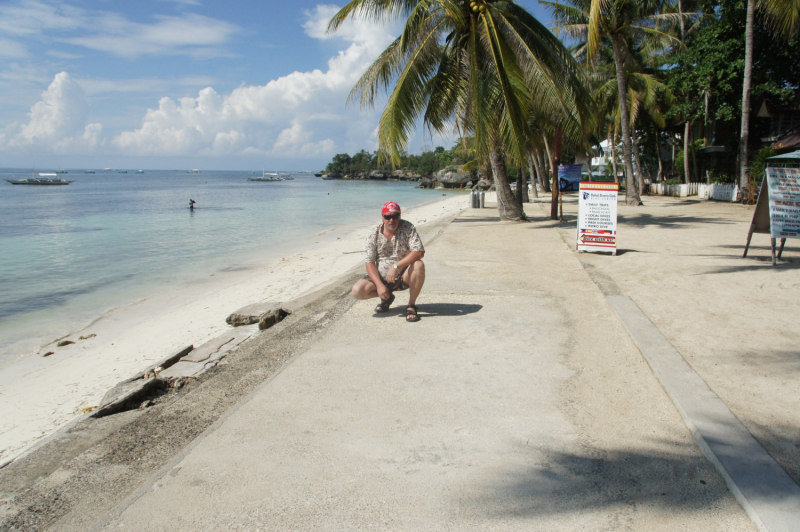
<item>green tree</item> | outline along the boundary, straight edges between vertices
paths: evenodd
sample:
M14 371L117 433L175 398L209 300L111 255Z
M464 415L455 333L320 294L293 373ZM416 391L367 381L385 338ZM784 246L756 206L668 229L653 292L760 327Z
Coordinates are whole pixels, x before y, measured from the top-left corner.
M800 0L747 0L747 10L745 32L745 62L744 67L741 116L740 155L740 186L743 198L747 199L749 192L748 157L750 116L750 103L753 67L754 63L755 13L757 6L766 20L770 23L776 34L789 40L793 39L800 29Z
M343 174L349 172L351 159L348 153L338 154L334 156L332 162L328 163L326 167L326 172L330 173Z
M622 132L623 158L626 174L626 203L630 205L642 205L638 189L633 178L633 155L630 106L627 100L628 90L625 72L630 63L631 51L648 39L652 46L659 42L663 48L680 40L662 28L670 22L676 22L681 18L679 14L662 12L664 0L565 0L565 4L539 1L547 5L555 17L558 28L570 37L585 40L587 44L587 55L590 60L594 58L603 42L607 41L613 52L617 83L620 114L620 128Z
M377 59L354 87L350 97L365 107L372 107L378 94L385 89L390 93L379 123L379 155L396 165L407 146L410 133L420 118L429 131L448 133L453 124L461 134L474 136L477 161L490 161L496 185L500 218L506 220L522 220L524 213L511 192L508 181L506 157L521 164L527 160L528 147L534 140L525 119L533 107L543 109L563 122L561 126L569 134L581 131L582 117L588 116L590 99L583 82L581 69L558 39L526 10L510 0L351 0L334 17L327 28L333 32L349 17L362 17L376 21L400 17L406 19L402 33Z

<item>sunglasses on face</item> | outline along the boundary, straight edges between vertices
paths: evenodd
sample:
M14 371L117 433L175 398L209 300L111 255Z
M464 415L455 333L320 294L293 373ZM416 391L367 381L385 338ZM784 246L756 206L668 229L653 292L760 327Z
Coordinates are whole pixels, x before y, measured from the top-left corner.
M396 214L384 214L383 217L386 220L399 220L400 218L400 214L398 213Z

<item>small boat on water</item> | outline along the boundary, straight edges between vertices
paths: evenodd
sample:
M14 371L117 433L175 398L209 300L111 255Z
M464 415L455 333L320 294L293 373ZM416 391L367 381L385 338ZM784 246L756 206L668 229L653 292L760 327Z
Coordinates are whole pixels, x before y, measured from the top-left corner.
M60 169L55 171L56 174L67 174L68 172L68 171L64 169Z
M139 174L144 174L144 171L142 170L138 170L134 173Z
M314 176L317 177L321 177L324 175L321 173L315 173Z
M248 178L248 181L267 182L280 181L278 173L271 173L267 174L262 170L262 177L252 177Z
M187 173L197 174L201 173L199 169L194 169L187 171Z
M104 167L104 171L109 172L107 171L111 171L111 168L106 167L105 169Z
M57 173L39 173L37 178L34 174L32 177L18 180L12 180L6 179L6 181L13 185L67 185L73 182L65 180L59 177Z
M118 170L117 173L122 174L126 174L129 172L126 170Z
M97 173L93 170L85 170L84 173L87 174L94 174Z
M334 180L337 178L331 177L322 177L323 180Z

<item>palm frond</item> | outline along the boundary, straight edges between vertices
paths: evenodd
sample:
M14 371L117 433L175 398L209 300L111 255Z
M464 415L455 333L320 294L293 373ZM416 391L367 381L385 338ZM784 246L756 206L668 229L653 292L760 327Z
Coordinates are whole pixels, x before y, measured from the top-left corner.
M762 14L766 22L775 32L786 40L790 40L795 37L800 33L800 0L758 0L757 7Z

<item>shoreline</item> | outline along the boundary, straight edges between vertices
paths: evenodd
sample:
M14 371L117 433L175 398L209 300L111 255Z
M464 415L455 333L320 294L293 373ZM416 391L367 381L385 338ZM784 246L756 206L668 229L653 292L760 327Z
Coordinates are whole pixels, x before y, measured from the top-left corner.
M329 228L290 247L266 253L256 260L232 264L201 280L117 306L92 319L88 325L63 337L76 342L61 349L47 343L43 351L56 351L48 357L34 355L21 359L0 370L0 395L3 399L0 426L0 463L11 461L41 440L82 415L85 409L97 406L105 393L117 383L181 347L190 344L197 346L233 328L225 323L225 317L246 305L263 301L286 302L311 291L335 279L363 262L363 241L372 224L356 223ZM415 206L404 213L404 218L421 228L467 207L467 196L457 195L440 198ZM79 335L97 334L88 340L78 340Z

